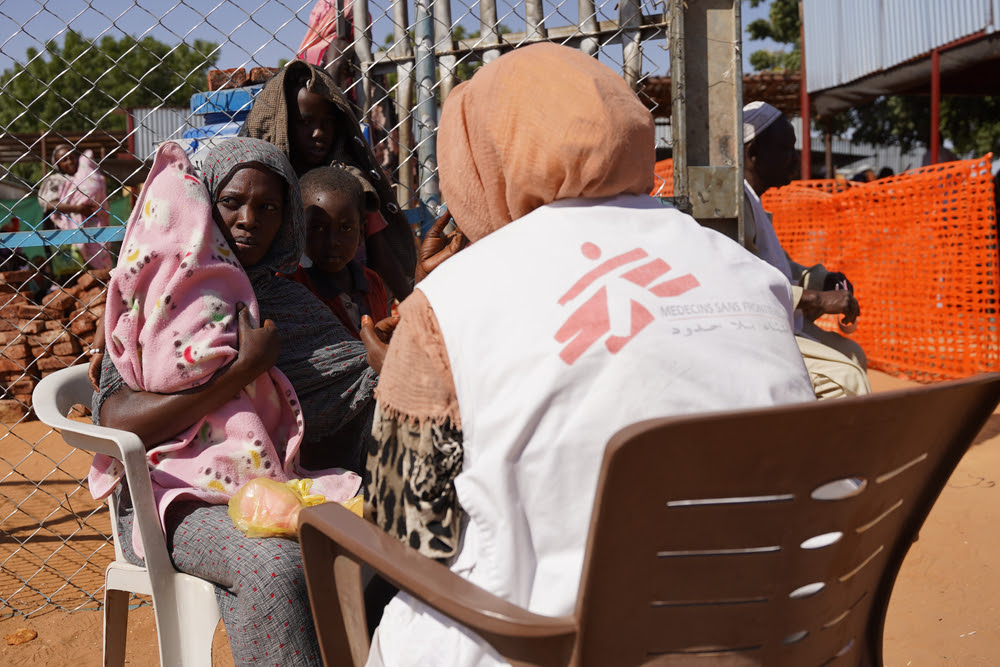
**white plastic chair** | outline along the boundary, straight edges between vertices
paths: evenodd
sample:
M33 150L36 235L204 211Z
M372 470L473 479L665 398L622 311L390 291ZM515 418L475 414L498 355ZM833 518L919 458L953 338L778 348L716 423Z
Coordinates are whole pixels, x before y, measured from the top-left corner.
M213 583L176 571L171 563L155 506L143 443L136 434L72 420L65 417L74 404L90 405L93 391L88 379L87 366L81 365L58 371L42 379L33 392L33 403L36 414L42 422L59 430L66 443L79 449L107 454L123 462L129 491L135 508L135 524L144 547L146 567L135 566L125 560L116 530L117 503L113 494L108 501L116 559L106 569L103 659L104 666L124 665L127 628L129 593L152 595L158 638L161 665L166 667L203 665L211 667L213 635L220 619Z

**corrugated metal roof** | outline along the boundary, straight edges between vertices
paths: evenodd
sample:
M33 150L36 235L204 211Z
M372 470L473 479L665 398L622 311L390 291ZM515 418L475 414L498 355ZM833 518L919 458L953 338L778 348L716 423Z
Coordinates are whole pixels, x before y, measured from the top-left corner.
M171 139L181 139L184 131L202 126L204 122L202 116L192 115L185 107L162 107L158 108L133 108L128 111L133 119L134 135L134 153L139 160L147 160L152 158L157 143Z
M893 62L901 62L922 51L930 48L929 25L927 20L913 21L907 20L913 0L883 0L881 4L883 9L880 25L884 33L884 59L877 64L871 71L876 71L884 67L884 63Z
M807 90L813 92L844 84L891 67L983 30L994 32L1000 19L1000 0L803 0L807 71Z
M842 80L849 81L867 74L872 63L884 62L882 24L882 13L880 3L869 0L843 0L838 3L830 3L840 6L841 15L839 24L842 42L840 75ZM811 49L807 57L811 58L813 53Z
M807 89L824 89L837 85L841 80L841 40L840 9L838 2L820 2L805 5L808 14L804 22L806 51L806 67Z

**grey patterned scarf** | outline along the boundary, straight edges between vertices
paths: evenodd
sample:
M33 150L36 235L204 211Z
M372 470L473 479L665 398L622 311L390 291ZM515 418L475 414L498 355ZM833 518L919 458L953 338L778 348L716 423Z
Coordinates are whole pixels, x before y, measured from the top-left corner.
M252 267L245 267L258 300L261 318L273 320L280 331L281 349L277 366L291 381L301 403L306 425L303 463L324 460L359 471L362 440L371 421L376 374L367 364L365 346L351 336L326 305L301 284L275 274L293 272L304 247L305 225L297 179L285 155L272 144L256 139L240 137L223 142L208 152L202 164L203 177L214 202L219 191L237 171L251 163L262 165L281 177L288 186L284 222L263 260ZM340 451L316 458L314 448L324 442Z

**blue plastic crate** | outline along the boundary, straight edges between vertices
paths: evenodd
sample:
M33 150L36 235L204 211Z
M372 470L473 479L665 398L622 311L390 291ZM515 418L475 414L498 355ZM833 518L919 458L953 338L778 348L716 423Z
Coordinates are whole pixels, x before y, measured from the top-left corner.
M203 121L205 125L225 124L231 122L241 123L245 120L249 113L249 109L245 110L239 111L234 114L219 112L214 112L202 114Z
M196 93L190 98L190 109L192 114L224 114L230 118L241 112L246 112L252 107L254 98L262 89L263 84L238 88Z
M200 139L212 137L226 137L237 136L243 122L228 122L205 125L187 130L181 135L186 139Z

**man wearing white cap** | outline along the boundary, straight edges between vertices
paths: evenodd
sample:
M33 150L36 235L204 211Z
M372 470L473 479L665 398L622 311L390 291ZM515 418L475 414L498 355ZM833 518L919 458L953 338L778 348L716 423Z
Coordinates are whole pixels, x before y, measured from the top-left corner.
M842 325L850 327L861 312L846 277L841 273L829 272L821 265L807 267L792 262L782 248L774 231L770 216L763 209L759 198L768 188L788 185L797 156L794 131L790 123L778 109L767 103L756 101L744 106L744 143L745 189L744 217L751 249L763 259L782 272L792 284L796 307L796 338L805 360L818 398L832 398L870 393L864 353L856 343L835 333L822 330L812 322L822 314L842 314Z

